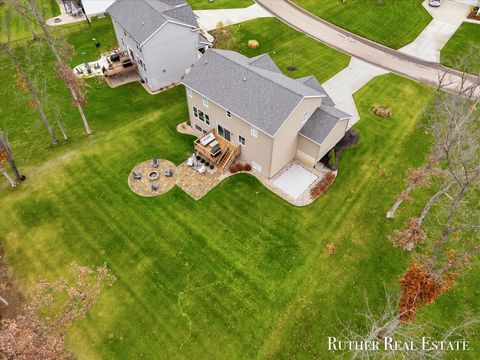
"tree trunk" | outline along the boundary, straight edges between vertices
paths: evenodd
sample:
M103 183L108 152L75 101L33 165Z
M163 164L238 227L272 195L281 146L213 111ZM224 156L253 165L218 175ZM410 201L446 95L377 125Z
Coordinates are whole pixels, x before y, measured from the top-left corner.
M401 198L397 200L392 207L387 213L387 215L386 215L388 219L393 219L395 215L396 211L401 204L402 204L404 200L405 199ZM410 184L405 191L405 192L407 195L416 187L414 184Z
M56 47L55 42L51 35L49 30L41 14L35 4L35 0L28 0L29 2L30 8L45 36L48 44L58 63L63 65L63 60L60 55ZM90 128L84 113L82 105L79 102L76 93L74 89L70 84L66 84L69 89L71 93L72 97L77 105L78 110L82 119L85 129L87 135L90 135L92 132Z
M383 340L388 337L391 337L397 327L400 323L400 316L396 316L395 318L388 323L378 332L377 337L382 340Z
M5 150L7 154L8 160L16 179L19 183L25 179L25 176L20 175L19 171L18 170L14 156L9 143L7 135L1 131L0 132L0 149L2 146Z
M8 44L2 44L2 46L6 51L9 55L12 61L21 74L34 101L38 111L41 119L45 126L51 138L53 144L57 144L58 141L50 124L43 108L36 90L31 81L26 71Z
M1 165L0 166L0 171L7 180L10 183L11 187L15 187L17 184L15 180L9 175L5 168Z

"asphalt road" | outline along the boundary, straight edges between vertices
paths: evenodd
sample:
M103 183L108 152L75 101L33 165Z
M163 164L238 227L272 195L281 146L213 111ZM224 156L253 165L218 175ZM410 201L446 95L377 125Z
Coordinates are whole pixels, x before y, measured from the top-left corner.
M287 0L256 0L256 2L282 21L289 25L323 43L347 54L393 72L436 88L442 83L442 88L451 92L457 92L459 88L475 84L478 78L471 76L466 80L459 72L446 68L435 62L429 62L397 51L351 33L327 22L310 13ZM480 95L480 90L475 93Z

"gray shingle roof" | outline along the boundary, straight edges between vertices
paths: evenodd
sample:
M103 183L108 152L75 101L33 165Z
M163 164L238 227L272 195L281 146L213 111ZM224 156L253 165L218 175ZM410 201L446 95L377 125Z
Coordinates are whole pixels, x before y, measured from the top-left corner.
M146 40L165 23L170 20L182 23L197 28L198 25L195 14L190 6L186 4L185 0L116 0L111 6L107 8L107 12L127 31L138 44L142 43Z
M325 94L327 96L322 100L322 104L330 106L334 106L336 105L329 95L328 94L324 89L323 87L313 75L312 75L297 79L297 81L298 81Z
M267 56L250 59L236 52L221 50L209 49L182 80L184 84L248 122L269 135L273 137L301 100L305 97L324 97L325 95L316 90L286 76L276 71L269 65L269 61L274 62ZM271 71L264 68L272 68Z
M249 64L265 70L267 70L278 73L281 73L280 69L277 66L268 54L263 54L261 55L250 59L250 60Z
M330 133L335 126L340 120L345 119L351 118L351 115L348 114L331 106L325 105L322 104L311 116L307 121L299 133L312 140L319 144L323 143L323 142Z

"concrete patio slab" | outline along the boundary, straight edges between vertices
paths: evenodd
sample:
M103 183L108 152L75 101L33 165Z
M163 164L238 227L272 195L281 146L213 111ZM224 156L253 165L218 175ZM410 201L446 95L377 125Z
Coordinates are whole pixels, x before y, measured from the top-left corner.
M298 164L294 164L281 174L277 179L273 181L273 185L277 187L286 194L294 199L296 199L310 187L319 177Z
M207 31L215 29L220 21L225 25L231 25L258 18L269 17L274 16L257 4L254 4L246 8L227 9L209 10L200 10L194 11L198 17L198 22L201 28Z

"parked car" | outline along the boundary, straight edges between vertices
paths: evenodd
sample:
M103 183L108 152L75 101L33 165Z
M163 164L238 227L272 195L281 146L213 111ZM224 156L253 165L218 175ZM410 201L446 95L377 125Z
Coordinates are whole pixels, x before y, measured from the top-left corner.
M441 0L429 0L429 6L434 7L439 7L441 4Z

